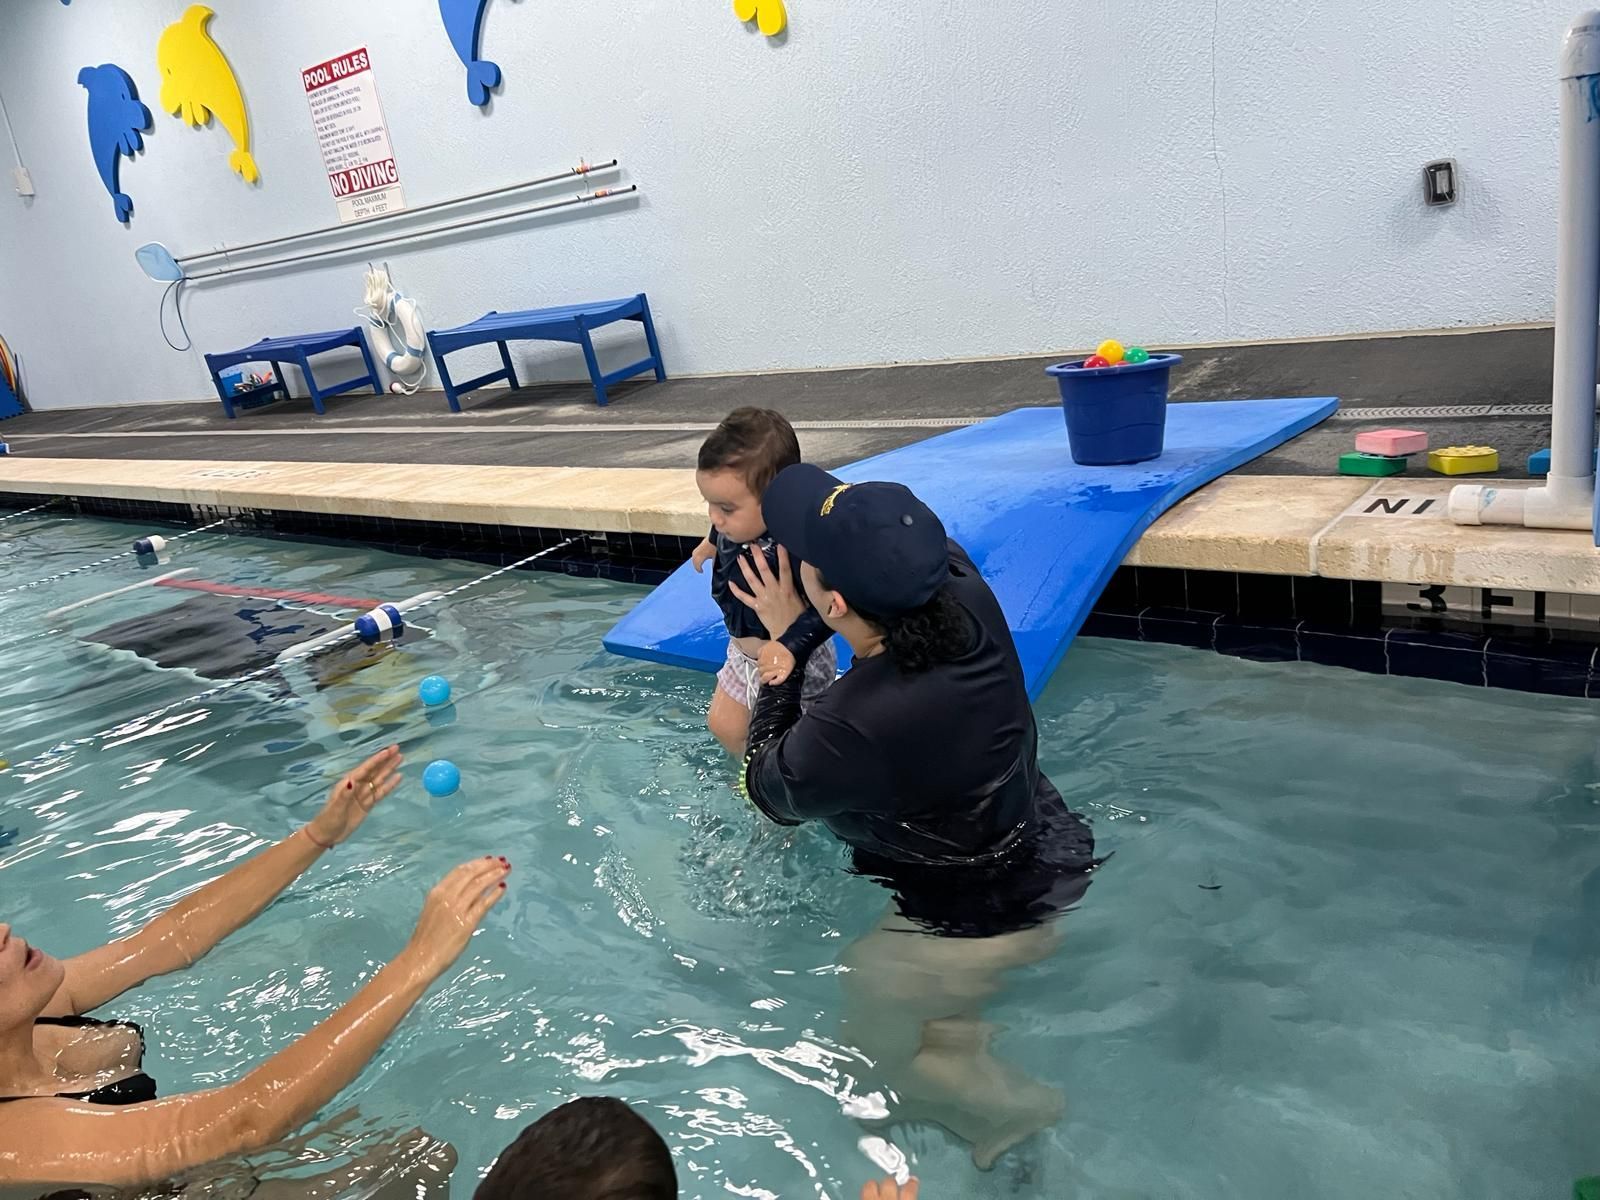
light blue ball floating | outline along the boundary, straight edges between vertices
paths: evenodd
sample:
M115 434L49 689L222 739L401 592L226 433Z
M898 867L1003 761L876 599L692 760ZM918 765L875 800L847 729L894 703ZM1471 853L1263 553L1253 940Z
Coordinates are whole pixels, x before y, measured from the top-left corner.
M420 681L418 691L419 697L424 704L430 707L437 707L449 702L452 694L450 682L442 676L432 674Z
M430 796L441 798L454 794L460 788L461 776L459 768L450 761L441 759L429 763L423 773L423 786Z

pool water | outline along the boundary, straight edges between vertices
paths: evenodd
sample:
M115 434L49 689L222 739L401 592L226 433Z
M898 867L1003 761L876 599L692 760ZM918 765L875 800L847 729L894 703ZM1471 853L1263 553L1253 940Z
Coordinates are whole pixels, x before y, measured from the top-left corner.
M525 1123L574 1094L609 1093L638 1104L674 1147L686 1197L849 1197L887 1154L908 1157L930 1200L1024 1198L1541 1197L1566 1194L1576 1176L1600 1172L1595 988L1600 982L1600 805L1594 710L1586 704L1293 665L1259 665L1167 647L1083 641L1039 704L1045 767L1115 855L1065 926L1061 952L1018 976L990 1007L998 1052L1067 1095L1066 1118L983 1174L935 1127L865 1131L847 1115L879 1089L870 1060L840 1036L840 954L880 917L885 899L822 833L765 827L730 791L731 768L702 727L711 678L609 657L599 638L643 589L522 571L475 588L421 621L432 634L343 681L236 690L146 724L133 719L205 688L205 680L84 641L45 611L149 576L125 561L0 600L0 830L0 918L60 955L121 935L315 812L330 780L388 741L406 748L408 784L262 916L192 970L152 982L111 1007L148 1028L148 1067L167 1095L229 1081L328 1014L405 941L426 889L462 858L496 852L514 860L513 887L458 963L325 1117L357 1111L315 1141L333 1159L417 1126L456 1147L462 1196ZM214 580L395 598L472 579L487 568L333 547L206 535L182 543L176 563ZM114 522L24 518L0 526L0 590L117 551L138 530ZM143 590L71 616L78 633L174 602ZM458 762L467 782L450 801L428 799L416 780L437 756ZM455 684L453 721L414 702L416 680L437 671Z

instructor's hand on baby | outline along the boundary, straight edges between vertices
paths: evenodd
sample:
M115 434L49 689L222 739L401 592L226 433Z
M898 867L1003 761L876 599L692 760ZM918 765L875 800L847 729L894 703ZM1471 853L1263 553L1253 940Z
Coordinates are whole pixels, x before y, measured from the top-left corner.
M763 647L758 658L758 671L762 686L775 686L783 683L789 678L796 666L796 661L792 652L779 642L768 642Z
M403 760L398 746L390 746L371 756L335 783L323 808L306 826L306 833L318 847L329 848L346 840L379 802L389 795L400 783L399 768Z
M505 858L485 857L462 864L454 869L429 892L407 950L432 977L442 974L459 956L488 911L505 893L510 864Z
M729 589L738 599L755 612L767 631L769 639L775 641L782 637L805 610L806 603L801 597L795 584L788 554L780 545L777 549L778 572L774 574L762 553L755 551L740 559L741 570L749 587L748 593L729 581Z
M710 539L704 539L692 552L691 561L697 573L703 573L705 564L716 557L716 547Z

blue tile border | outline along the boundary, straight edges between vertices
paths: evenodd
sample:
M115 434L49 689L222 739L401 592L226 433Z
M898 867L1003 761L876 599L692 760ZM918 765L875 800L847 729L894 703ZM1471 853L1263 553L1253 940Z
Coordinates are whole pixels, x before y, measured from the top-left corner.
M1493 621L1464 622L1456 615L1384 613L1382 585L1372 582L1126 567L1121 568L1082 630L1085 636L1133 639L1199 648L1257 661L1318 663L1375 674L1446 680L1467 686L1505 688L1542 694L1600 699L1600 627L1592 632Z

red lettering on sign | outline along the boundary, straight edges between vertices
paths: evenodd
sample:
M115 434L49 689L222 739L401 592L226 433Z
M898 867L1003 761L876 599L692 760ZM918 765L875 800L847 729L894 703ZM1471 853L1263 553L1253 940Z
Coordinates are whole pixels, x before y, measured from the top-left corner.
M362 48L303 71L303 81L306 92L310 92L370 69L370 60L366 48Z
M352 195L399 183L396 162L391 158L375 163L367 164L331 173L329 178L336 198Z

